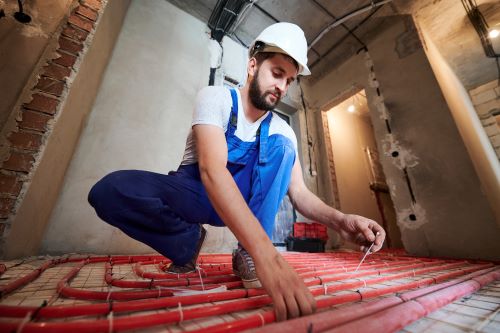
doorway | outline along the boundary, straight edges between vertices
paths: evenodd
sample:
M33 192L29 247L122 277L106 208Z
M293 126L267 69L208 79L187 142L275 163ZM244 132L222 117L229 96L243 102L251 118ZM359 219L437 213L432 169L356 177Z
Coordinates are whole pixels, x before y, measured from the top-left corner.
M401 235L396 222L396 215L379 157L372 123L370 117L365 91L359 90L338 104L324 112L326 116L322 117L324 123L326 148L332 156L329 163L330 173L335 175L333 187L338 194L338 206L345 213L361 215L374 220L383 226L387 234L386 242L383 247L394 248L402 248Z

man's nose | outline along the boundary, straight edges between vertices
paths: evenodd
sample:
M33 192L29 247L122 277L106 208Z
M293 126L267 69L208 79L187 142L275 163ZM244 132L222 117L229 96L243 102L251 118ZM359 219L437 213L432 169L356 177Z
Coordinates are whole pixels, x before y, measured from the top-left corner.
M287 83L286 80L280 80L276 85L277 90L279 91L281 96L283 96L286 92L287 87Z

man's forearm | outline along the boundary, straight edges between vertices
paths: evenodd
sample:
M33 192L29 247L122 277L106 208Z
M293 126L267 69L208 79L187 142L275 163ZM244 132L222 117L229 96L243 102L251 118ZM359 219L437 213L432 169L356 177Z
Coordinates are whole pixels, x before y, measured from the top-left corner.
M294 207L304 216L312 220L322 223L335 230L337 230L344 217L343 213L327 205L313 193L304 186L301 190L294 193L290 193L290 198Z
M261 253L272 254L276 252L269 238L254 215L249 208L230 173L226 168L219 168L208 170L201 168L200 170L201 178L210 200L217 213L234 234L238 240L254 259L261 257Z

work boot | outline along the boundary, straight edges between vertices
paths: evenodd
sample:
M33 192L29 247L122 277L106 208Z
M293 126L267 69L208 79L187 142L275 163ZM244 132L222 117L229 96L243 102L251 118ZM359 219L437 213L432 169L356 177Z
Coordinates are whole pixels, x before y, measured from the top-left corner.
M233 271L236 276L240 277L242 281L245 288L260 288L262 287L261 283L256 274L255 265L253 260L246 250L239 245L238 248L233 251L232 257L232 261Z
M193 257L189 262L184 265L177 265L173 263L172 262L166 270L166 273L177 274L184 274L191 273L196 271L196 265L197 259L205 238L206 236L206 229L202 226L200 224L200 236L195 253Z

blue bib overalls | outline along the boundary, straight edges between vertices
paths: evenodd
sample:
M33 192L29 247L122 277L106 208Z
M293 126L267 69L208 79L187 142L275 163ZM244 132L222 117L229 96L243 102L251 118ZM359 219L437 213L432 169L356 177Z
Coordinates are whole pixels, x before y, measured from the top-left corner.
M119 228L129 236L150 246L178 265L184 265L194 256L200 233L200 224L208 224L216 226L225 226L210 203L200 177L198 164L180 166L178 170L167 175L138 170L123 170L110 173L94 185L89 194L88 200L100 218L112 225ZM295 158L295 151L291 140L282 135L276 134L269 136L269 129L272 116L271 111L260 125L255 142L244 142L234 135L237 126L238 108L236 91L231 90L232 102L231 116L225 133L228 149L228 159L227 166L250 209L260 222L268 236L272 236L274 221L279 205L287 191Z

